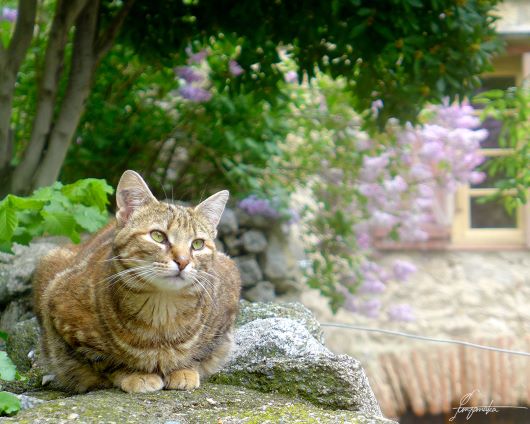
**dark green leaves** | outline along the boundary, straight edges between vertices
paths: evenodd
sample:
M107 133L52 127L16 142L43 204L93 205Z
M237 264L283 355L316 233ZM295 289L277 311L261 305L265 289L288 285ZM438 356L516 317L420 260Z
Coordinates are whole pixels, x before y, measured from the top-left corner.
M367 109L376 98L384 99L384 107L377 118L382 122L392 116L404 120L413 120L427 101L439 101L446 96L453 98L471 93L478 83L475 76L489 69L491 56L500 48L501 42L495 35L493 11L498 0L441 1L437 0L397 0L389 1L359 0L337 0L325 2L253 1L202 1L186 4L180 1L136 2L121 34L122 40L145 54L166 58L176 53L181 55L185 47L197 41L203 42L220 34L237 39L242 47L238 62L247 70L251 64L260 63L263 76L251 79L249 71L240 78L237 88L245 92L255 90L274 98L282 76L276 71L278 46L293 46L292 55L300 74L315 75L316 68L334 77L341 76L355 82L351 87L359 101L359 111ZM183 23L183 16L193 16Z
M106 206L108 202L108 195L114 191L104 180L90 179L84 179L68 185L63 185L58 182L50 186L36 190L31 197L21 197L9 195L0 202L0 251L11 252L12 243L27 244L35 237L42 235L63 235L68 237L74 242L80 242L80 233L86 231L93 232L105 225L107 218Z

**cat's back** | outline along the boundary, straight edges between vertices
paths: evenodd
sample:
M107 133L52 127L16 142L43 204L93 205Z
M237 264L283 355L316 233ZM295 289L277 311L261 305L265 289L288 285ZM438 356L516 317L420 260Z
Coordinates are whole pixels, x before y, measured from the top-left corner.
M47 309L46 299L58 297L65 301L76 294L80 289L79 285L87 283L99 274L111 250L115 224L112 222L86 241L78 245L68 245L54 249L42 258L37 266L32 282L33 286L33 303L36 315L42 323L43 310ZM82 275L82 280L78 277Z

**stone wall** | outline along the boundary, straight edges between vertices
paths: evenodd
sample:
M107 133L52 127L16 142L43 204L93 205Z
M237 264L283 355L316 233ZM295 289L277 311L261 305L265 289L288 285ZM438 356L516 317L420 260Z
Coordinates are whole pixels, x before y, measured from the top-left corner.
M280 221L259 216L252 216L238 208L226 208L221 219L218 229L218 238L216 242L218 249L226 253L235 260L240 270L242 281L242 298L251 301L272 301L279 295L293 294L299 291L301 287L301 279L297 259L295 255L296 249L291 237L291 228L286 224Z
M316 291L305 289L300 300L315 313L320 322L349 323L358 326L385 329L444 339L461 340L484 345L525 352L530 352L530 251L481 252L459 251L403 251L382 253L381 260L388 265L399 259L414 263L418 270L406 283L390 284L381 298L384 310L390 306L401 303L410 304L414 311L415 320L408 322L391 321L384 313L376 320L342 310L334 316L327 307L326 302ZM458 405L464 395L474 392L470 405L487 405L493 400L495 404L509 406L530 405L530 363L528 357L473 348L466 346L435 343L364 331L324 327L326 343L333 351L352 355L361 361L385 415L396 418L409 409L417 415L450 413L453 406Z

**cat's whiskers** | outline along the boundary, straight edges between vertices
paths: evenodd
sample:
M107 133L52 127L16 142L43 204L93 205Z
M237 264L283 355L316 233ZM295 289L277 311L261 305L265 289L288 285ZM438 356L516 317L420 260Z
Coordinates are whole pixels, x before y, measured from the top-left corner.
M201 280L198 274L198 272L196 275L192 275L192 280L200 286L208 296L213 304L215 302L212 296L212 295L208 289L208 284L213 289L213 285L211 281L205 280Z

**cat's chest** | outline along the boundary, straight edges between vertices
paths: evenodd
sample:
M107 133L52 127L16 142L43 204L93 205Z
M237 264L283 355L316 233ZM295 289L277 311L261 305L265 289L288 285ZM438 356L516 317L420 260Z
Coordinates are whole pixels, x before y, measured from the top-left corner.
M139 296L135 299L131 299L124 305L134 320L141 321L154 329L159 329L161 333L177 331L194 323L202 311L196 299L192 297L182 296L172 296L162 292L143 296Z

